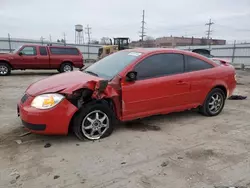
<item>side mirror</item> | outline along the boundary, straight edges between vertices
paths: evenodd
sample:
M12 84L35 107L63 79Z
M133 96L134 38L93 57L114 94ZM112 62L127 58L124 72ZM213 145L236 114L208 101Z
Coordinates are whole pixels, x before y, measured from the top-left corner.
M21 56L24 54L21 52L19 52L18 55Z
M135 71L131 71L127 73L126 77L126 81L131 82L136 80L137 78L137 72Z

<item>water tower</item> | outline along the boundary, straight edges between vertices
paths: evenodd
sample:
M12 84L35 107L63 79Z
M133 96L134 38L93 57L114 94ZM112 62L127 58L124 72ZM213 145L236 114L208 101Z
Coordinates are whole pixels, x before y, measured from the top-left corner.
M78 24L76 25L75 26L75 44L83 44L84 42L83 27L82 25Z

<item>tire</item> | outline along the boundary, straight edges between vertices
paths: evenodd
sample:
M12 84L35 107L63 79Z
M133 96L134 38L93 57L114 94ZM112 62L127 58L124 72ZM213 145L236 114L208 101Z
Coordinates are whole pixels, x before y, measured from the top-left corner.
M77 137L81 140L87 139L90 140L96 140L110 136L113 131L115 123L115 117L114 113L110 107L105 103L99 103L95 101L93 101L83 106L79 111L75 117L73 121L73 131ZM91 136L91 131L94 131L93 136ZM99 118L95 115L98 113ZM100 130L102 134L100 134L99 130ZM105 117L106 119L103 118Z
M225 94L222 90L218 88L215 88L211 90L207 96L204 103L200 108L199 110L202 115L207 116L216 116L220 114L223 109L225 104L225 100L226 98ZM217 97L218 95L218 99Z
M0 61L0 76L5 76L10 75L11 71L11 67L6 63L1 63Z
M65 72L69 72L73 71L73 67L71 63L63 63L60 67L60 71L61 73Z

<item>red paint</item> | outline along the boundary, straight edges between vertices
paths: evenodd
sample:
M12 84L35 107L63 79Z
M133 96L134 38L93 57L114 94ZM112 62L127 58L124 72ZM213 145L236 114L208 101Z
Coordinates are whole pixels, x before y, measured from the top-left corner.
M100 78L87 74L84 73L80 71L72 71L72 72L55 75L51 76L47 78L34 83L29 86L26 91L29 95L36 96L45 93L52 93L61 91L62 93L71 94L73 90L74 91L78 89L83 88L85 84L86 84L91 81L96 81L100 80ZM86 87L92 87L87 85Z
M229 61L225 59L217 58L210 58L214 61L218 61L222 64L227 65L229 65Z
M78 55L59 55L51 54L50 48L53 47L60 48L64 48L66 49L70 47L58 46L49 46L29 45L23 45L18 51L14 53L4 54L0 54L0 62L2 61L7 63L11 66L13 70L24 69L59 69L62 63L65 62L70 62L73 66L77 68L81 68L84 66L83 63L83 57L80 51L77 49L79 53ZM37 54L32 56L24 55L20 56L19 53L24 47L34 47L36 50ZM40 55L40 52L39 47L45 47L48 54L46 56Z
M66 134L68 129L69 123L73 115L78 110L65 98L60 104L49 110L38 110L30 107L31 100L36 96L45 93L58 93L70 95L75 91L82 88L88 88L94 91L92 97L94 99L109 99L113 101L116 115L119 120L124 121L160 114L164 114L181 111L197 107L203 103L210 90L218 86L226 88L227 92L227 98L231 95L236 86L235 71L232 66L219 65L212 61L198 54L190 52L170 49L163 49L148 51L144 49L131 49L127 51L134 51L144 53L141 57L133 62L112 79L106 89L103 93L98 93L98 83L102 78L97 77L77 71L68 73L61 74L44 79L33 84L27 89L26 93L33 96L24 104L20 104L21 118L30 123L37 124L45 123L48 128L44 131L39 131L39 133L48 134ZM134 68L144 58L157 53L179 53L193 56L213 65L214 68L203 70L183 73L151 79L143 80L138 80L134 82L127 82L125 78L126 74Z
M64 100L54 108L47 110L41 110L34 108L30 106L32 101L35 97L30 96L27 101L23 104L19 101L20 116L23 121L33 124L46 124L46 130L44 131L36 131L32 130L32 132L42 134L66 135L68 132L68 127L71 119L74 114L78 109L72 104L68 101Z

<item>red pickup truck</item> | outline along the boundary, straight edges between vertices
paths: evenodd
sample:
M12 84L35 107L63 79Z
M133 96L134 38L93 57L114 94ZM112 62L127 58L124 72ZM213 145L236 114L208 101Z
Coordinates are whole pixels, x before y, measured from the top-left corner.
M81 53L78 49L74 47L56 46L50 46L28 45L23 45L15 50L14 52L6 54L0 54L0 76L5 76L10 74L11 70L40 69L56 69L60 72L68 72L73 70L73 67L80 68L84 67L83 61L83 57Z

